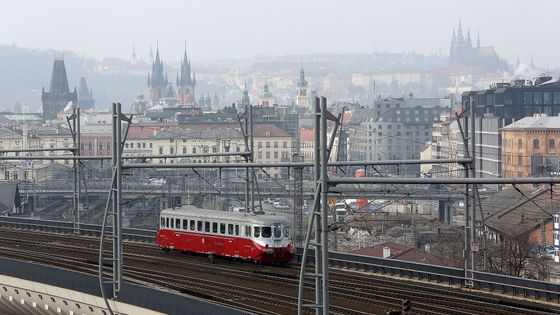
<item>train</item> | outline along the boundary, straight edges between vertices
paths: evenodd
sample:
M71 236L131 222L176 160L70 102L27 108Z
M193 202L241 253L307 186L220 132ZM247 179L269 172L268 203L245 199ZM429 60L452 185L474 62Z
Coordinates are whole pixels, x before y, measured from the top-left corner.
M203 209L190 205L185 205L177 208L161 210L159 227L156 239L157 246L165 250L173 250L236 258L267 264L284 265L293 260L295 252L295 248L290 238L290 224L288 219L283 216L222 211L210 209Z

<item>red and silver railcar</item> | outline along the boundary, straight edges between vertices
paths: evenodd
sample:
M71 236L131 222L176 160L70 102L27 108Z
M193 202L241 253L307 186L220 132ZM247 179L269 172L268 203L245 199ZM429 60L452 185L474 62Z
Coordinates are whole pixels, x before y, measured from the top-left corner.
M173 209L166 209L161 212L159 226L156 241L161 248L239 258L274 264L281 264L289 262L293 259L295 250L289 236L289 220L285 217L273 215L255 215L248 213L229 212L206 209L201 209L188 205Z

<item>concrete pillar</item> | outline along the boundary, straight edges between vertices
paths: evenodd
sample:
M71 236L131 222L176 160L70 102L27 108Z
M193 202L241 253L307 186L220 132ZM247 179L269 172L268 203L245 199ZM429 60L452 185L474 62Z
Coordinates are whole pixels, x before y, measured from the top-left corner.
M445 223L450 224L451 220L450 207L449 202L445 200L440 200L438 204L438 217L439 221Z

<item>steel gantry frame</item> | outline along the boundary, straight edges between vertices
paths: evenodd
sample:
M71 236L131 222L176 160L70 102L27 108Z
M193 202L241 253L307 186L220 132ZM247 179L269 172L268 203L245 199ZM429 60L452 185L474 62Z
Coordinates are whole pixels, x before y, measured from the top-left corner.
M551 177L535 178L474 178L475 142L475 115L474 106L468 107L470 120L465 119L465 134L469 132L470 136L465 138L465 159L414 160L358 161L328 162L340 120L328 111L326 98L315 98L315 159L314 163L300 162L276 163L254 163L253 144L246 140L246 152L208 154L208 156L225 155L236 155L246 157L246 163L194 163L172 164L121 163L126 159L139 159L148 157L123 157L122 152L132 118L122 115L120 103L113 103L112 127L113 131L112 178L103 223L99 255L99 275L101 291L111 315L113 314L104 290L107 284L112 284L111 297L116 298L120 290L122 275L122 173L123 169L146 168L193 168L245 168L252 171L247 177L248 183L255 180L255 168L280 167L301 168L314 166L315 192L311 220L308 226L300 274L298 296L298 313L302 314L304 306L316 309L316 314L329 314L328 234L329 230L328 221L329 206L327 200L330 187L348 184L457 184L472 185L474 189L465 188L466 201L470 201L465 214L471 223L465 233L472 241L476 236L476 222L474 214L476 184L534 184L539 183L560 184L560 178ZM419 164L439 164L458 163L464 165L469 172L465 171L469 176L465 178L402 178L380 177L360 178L328 177L327 168L331 166L357 166ZM46 156L0 157L6 160L79 160L96 159L101 160L107 157L80 157L78 136L73 148L36 150L30 149L2 150L1 152L24 152L74 150L74 156ZM112 216L112 229L110 237L112 241L113 253L111 259L112 281L103 282L104 266L104 253L103 249L108 216ZM313 277L315 281L315 303L304 304L304 285L306 277ZM472 276L468 268L477 268L474 255L469 256L471 242L465 242L465 275ZM315 272L306 273L307 256L311 248L315 248ZM329 140L327 136L327 121L335 121L335 126ZM190 155L153 156L153 158L174 158L186 156L202 156L194 154ZM127 128L123 137L122 120L127 122ZM250 196L248 201L254 209L254 197ZM75 120L77 124L75 130L78 135L79 120ZM249 120L245 126L252 131ZM255 184L249 185L253 194Z
M74 187L73 196L73 211L72 215L73 221L74 233L80 234L79 228L81 204L81 163L78 159L81 155L81 139L80 108L74 108L72 110L72 115L66 117L72 137L74 147L72 151L74 159L73 160L73 183Z

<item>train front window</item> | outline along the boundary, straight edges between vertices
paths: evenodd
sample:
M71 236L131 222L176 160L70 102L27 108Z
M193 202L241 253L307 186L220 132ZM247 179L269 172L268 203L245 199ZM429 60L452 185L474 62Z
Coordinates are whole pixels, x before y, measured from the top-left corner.
M163 227L165 226L165 218L162 217L160 221L160 226Z
M169 218L166 218L166 227L169 228L170 226L169 222Z
M205 227L205 232L210 232L210 222L205 221L204 223Z
M273 227L274 237L276 238L280 238L282 235L282 229L281 225L277 224L276 223Z
M226 224L224 223L220 223L220 234L225 234L226 230Z
M188 221L187 219L183 219L183 224L182 226L184 230L187 230L188 228Z
M259 238L260 236L260 227L254 227L254 236L255 238Z
M284 237L287 238L291 235L289 233L290 229L290 226L283 226L284 230Z
M181 228L180 223L181 225L180 219L176 219L176 228L179 229Z
M239 225L235 225L235 235L238 236L239 236L240 232L240 229Z
M262 237L265 238L270 238L272 235L272 227L268 226L266 226L261 228L262 230Z
M245 236L250 237L251 237L251 226L245 226Z
M170 227L172 228L175 228L174 223L175 221L172 217L170 221L171 225Z
M194 231L195 229L195 220L191 220L189 221L190 225L189 226L191 231Z

